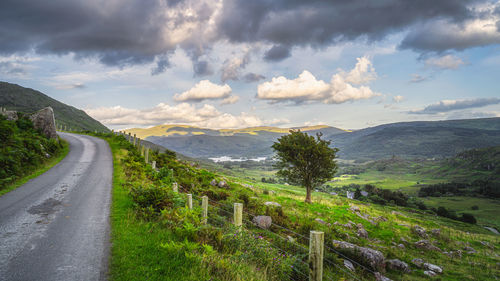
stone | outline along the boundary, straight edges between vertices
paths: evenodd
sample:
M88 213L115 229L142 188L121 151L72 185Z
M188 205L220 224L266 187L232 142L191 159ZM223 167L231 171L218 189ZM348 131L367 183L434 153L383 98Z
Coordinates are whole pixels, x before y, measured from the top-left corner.
M415 247L422 249L429 250L433 250L441 252L441 249L433 245L432 244L429 240L421 240L414 243Z
M218 183L217 182L214 178L210 183L211 186L217 186Z
M410 271L408 264L398 259L391 259L386 261L386 267L392 270L393 270L399 271L405 273L409 273Z
M367 239L368 237L368 232L363 228L359 228L361 229L358 229L357 233L358 237L364 238Z
M404 244L398 244L397 247L401 249L405 249L406 248Z
M383 216L378 216L380 217L376 217L375 220L376 221L384 222L388 220L387 218Z
M18 120L18 118L17 111L4 111L0 113L5 116L5 118L9 121L14 121Z
M441 234L441 229L432 229L431 232L433 235L438 236Z
M390 212L394 215L405 217L407 217L405 215L400 212L396 211L395 211Z
M346 195L348 199L354 199L354 194L356 193L349 191L347 191Z
M374 270L385 270L384 255L380 251L365 247L361 247L351 243L337 240L332 240L333 244L333 247L356 260L362 264L370 267Z
M350 271L355 272L355 269L353 264L348 260L345 260L344 258L344 266L350 270Z
M369 193L365 191L362 191L360 192L362 196L366 197L370 194Z
M466 250L468 254L474 254L478 252L473 248L469 246L465 246L464 248L465 252Z
M39 130L45 135L49 138L51 138L56 139L57 137L54 114L53 110L50 106L40 110L30 116L30 119L33 123L34 128Z
M412 227L413 232L414 232L419 236L422 238L427 238L428 236L424 228L421 227L417 225L416 225Z
M424 269L432 271L436 273L440 273L439 274L443 272L442 268L436 265L429 263L424 263L423 266Z
M287 240L292 243L294 243L296 241L295 238L294 238L289 235L287 235Z
M335 192L330 192L330 195L339 195Z
M263 204L266 206L282 207L280 206L282 205L276 202L268 201Z
M252 222L256 224L259 227L264 229L268 229L272 224L272 218L269 216L255 216L252 220Z
M321 224L325 225L329 224L320 218L316 218L315 221Z
M223 181L221 181L216 185L220 188L229 188L229 186L225 180L221 180Z
M350 207L349 210L354 213L357 212L361 211L360 210L359 207L353 205L353 206Z
M420 258L416 258L412 260L412 263L419 268L422 268L424 263L424 260Z
M436 276L436 273L432 271L424 271L424 274L430 277L432 277Z

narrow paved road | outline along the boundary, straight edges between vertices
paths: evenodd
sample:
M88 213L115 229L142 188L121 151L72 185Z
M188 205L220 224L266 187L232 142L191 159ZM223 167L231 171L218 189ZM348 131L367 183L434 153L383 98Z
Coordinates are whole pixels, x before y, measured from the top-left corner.
M88 136L60 133L60 136L70 142L70 151L64 159L50 170L13 191L0 197L0 280L52 280L106 280L109 245L109 214L112 180L112 156L109 146L104 140Z

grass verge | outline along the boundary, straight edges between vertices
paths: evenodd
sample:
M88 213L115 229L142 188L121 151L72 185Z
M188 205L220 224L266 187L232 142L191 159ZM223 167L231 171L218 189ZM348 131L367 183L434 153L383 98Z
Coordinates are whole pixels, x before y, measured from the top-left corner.
M40 166L29 174L19 179L13 183L0 190L0 196L1 196L19 187L24 184L30 180L39 176L49 170L63 159L64 159L69 151L69 145L66 141L61 139L61 143L63 144L63 147L55 157L48 159Z

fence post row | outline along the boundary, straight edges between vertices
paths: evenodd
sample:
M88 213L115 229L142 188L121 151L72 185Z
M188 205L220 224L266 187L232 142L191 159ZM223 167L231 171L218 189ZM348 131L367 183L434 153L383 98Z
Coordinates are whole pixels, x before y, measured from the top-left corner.
M310 235L309 258L309 281L322 281L323 269L324 242L324 232L318 231L310 231Z

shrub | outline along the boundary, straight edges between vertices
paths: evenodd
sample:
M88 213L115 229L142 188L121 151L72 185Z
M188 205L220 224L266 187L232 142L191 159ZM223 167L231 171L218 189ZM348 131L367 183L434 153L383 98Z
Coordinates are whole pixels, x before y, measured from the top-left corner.
M477 222L475 217L471 214L467 213L463 213L461 217L458 219L464 222L472 224L476 224L476 222Z

